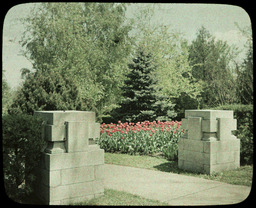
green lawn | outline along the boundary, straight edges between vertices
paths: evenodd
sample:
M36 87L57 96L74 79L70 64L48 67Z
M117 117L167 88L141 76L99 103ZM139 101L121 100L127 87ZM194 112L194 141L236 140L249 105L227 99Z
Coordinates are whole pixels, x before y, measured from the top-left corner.
M121 191L118 191L110 189L105 189L104 192L104 196L81 203L73 204L76 205L90 205L90 206L94 205L98 205L123 206L127 205L132 206L141 206L145 205L152 206L165 206L169 204L167 204L156 200L152 200L148 199L135 195Z
M144 206L165 206L169 204L157 200L153 200L144 198L140 196L124 192L111 189L106 189L105 187L104 191L104 195L100 197L86 201L79 203L75 203L71 205L91 205L89 206L96 205L100 205L119 206L126 205L133 206L131 205ZM23 204L42 205L42 204L34 194L32 194L21 202Z
M251 186L252 182L253 166L242 166L238 169L229 171L224 171L220 173L216 173L211 175L203 174L198 174L185 171L178 168L177 162L173 161L169 161L165 159L160 156L156 156L136 155L121 154L113 153L105 153L105 163L120 165L149 169L154 170L174 173L186 175L190 176L201 177L207 179L219 181L231 184L240 185Z

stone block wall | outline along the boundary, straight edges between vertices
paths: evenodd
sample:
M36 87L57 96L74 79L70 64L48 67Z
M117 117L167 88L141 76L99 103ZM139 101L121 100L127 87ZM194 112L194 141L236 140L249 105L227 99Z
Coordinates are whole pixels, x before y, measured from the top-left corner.
M94 139L100 136L100 125L95 122L95 112L79 111L38 111L33 115L43 117L46 123L43 127L43 137L48 142L47 146L42 154L42 159L39 169L37 170L39 178L37 185L37 195L45 205L67 205L80 202L100 196L104 194L104 187L103 183L104 175L104 150L100 149L98 145L94 144Z
M179 168L190 171L210 174L216 172L234 169L240 167L240 140L233 135L231 131L236 130L236 119L233 119L233 111L209 110L185 110L185 119L182 119L182 126L185 130L184 136L179 140L178 147L178 164Z

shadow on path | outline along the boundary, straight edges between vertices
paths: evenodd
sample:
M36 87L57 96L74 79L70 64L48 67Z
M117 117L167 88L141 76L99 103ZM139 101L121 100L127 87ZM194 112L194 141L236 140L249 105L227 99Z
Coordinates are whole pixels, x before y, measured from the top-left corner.
M175 161L171 161L169 162L165 162L155 166L152 167L155 168L160 171L167 172L177 173L181 173L183 171L178 168L178 163Z

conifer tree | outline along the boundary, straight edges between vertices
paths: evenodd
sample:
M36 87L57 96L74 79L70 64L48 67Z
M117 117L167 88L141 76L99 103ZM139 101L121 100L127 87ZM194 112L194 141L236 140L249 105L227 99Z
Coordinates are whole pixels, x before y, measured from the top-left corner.
M81 101L81 97L79 96L78 89L76 85L71 78L64 76L57 72L46 72L39 71L35 72L31 72L26 74L25 80L22 87L17 91L17 94L8 110L8 114L17 114L21 113L33 115L34 111L41 110L85 110L86 108Z
M131 70L129 74L128 72L127 78L124 83L126 84L122 88L124 98L121 104L121 107L114 111L113 117L119 120L125 121L134 122L149 120L157 120L155 119L163 120L167 120L169 117L174 115L173 111L169 110L173 108L173 104L168 103L165 96L160 93L160 89L156 87L157 81L154 76L154 74L156 67L151 61L151 55L144 52L140 50L137 56L129 66Z

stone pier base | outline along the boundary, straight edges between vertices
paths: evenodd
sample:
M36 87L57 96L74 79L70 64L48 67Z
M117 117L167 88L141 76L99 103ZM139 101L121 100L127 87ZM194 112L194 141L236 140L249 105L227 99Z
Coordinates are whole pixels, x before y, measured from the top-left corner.
M55 205L68 205L73 203L82 202L103 195L104 193L103 181L104 177L104 150L100 149L95 145L91 145L87 152L77 152L66 154L55 154L43 153L43 158L42 162L41 167L38 171L40 178L37 189L37 195L41 200L44 204Z
M35 190L37 190L36 194L43 204L50 205L69 205L75 203L84 202L90 199L104 195L104 187L103 183L104 175L104 150L99 148L99 146L89 141L94 141L95 138L99 136L100 128L99 124L95 123L95 115L93 112L73 111L39 111L34 114L45 118L46 123L43 128L43 133L44 139L49 143L42 154L42 158L40 166L37 170L38 179Z
M230 133L231 131L236 130L236 121L233 117L233 111L205 110L185 110L185 119L182 119L182 126L186 131L183 137L179 140L178 147L178 164L179 168L190 171L202 173L212 174L213 172L217 172L234 169L240 167L240 140Z

